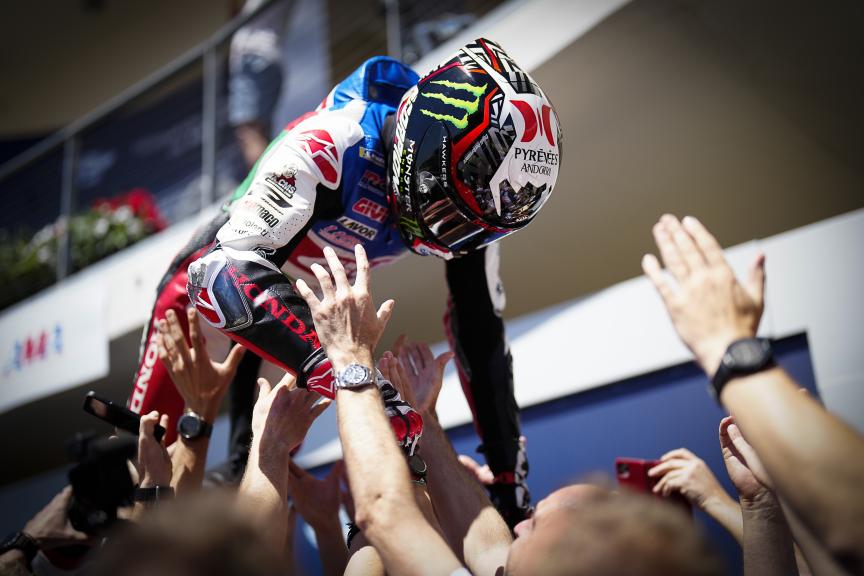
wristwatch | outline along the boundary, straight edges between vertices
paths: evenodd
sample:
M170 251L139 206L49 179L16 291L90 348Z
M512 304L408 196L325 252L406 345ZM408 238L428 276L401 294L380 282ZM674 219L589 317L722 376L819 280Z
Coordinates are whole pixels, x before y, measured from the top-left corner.
M25 556L29 567L39 550L39 546L36 540L28 534L22 531L16 531L6 536L0 543L0 555L14 549L19 549Z
M209 438L212 432L212 424L205 421L196 413L192 411L188 411L178 420L177 427L178 434L187 440L193 440L202 437Z
M712 385L710 389L719 404L720 396L722 390L729 381L736 377L753 374L769 368L775 365L770 340L761 338L747 338L737 340L731 343L724 354L717 370L711 381Z
M141 502L146 504L150 504L161 501L173 499L175 494L173 487L156 485L151 487L136 487L134 492L133 499L136 502Z
M428 467L424 459L416 452L407 457L408 466L414 482L420 484L425 485L427 475Z
M356 363L351 363L342 370L336 375L336 389L358 389L366 386L375 384L375 377L373 371L366 366Z

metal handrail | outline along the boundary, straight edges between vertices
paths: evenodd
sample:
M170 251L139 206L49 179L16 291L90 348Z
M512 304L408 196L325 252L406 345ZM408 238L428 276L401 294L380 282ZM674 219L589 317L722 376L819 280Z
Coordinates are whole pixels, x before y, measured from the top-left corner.
M88 113L48 136L30 148L0 166L0 181L4 180L16 172L37 160L104 118L186 68L205 58L206 54L213 51L253 18L276 3L289 0L264 0L263 4L254 10L247 13L241 13L207 39L160 69L129 87Z

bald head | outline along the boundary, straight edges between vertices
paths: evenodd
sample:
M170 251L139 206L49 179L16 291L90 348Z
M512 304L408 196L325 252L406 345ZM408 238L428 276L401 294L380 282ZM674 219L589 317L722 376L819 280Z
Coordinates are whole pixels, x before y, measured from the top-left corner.
M678 509L655 498L628 493L620 494L592 485L571 485L555 492L538 504L534 517L516 526L517 538L511 548L507 563L507 574L516 576L531 575L543 576L625 574L640 576L691 574L708 576L722 573L719 563L690 519Z

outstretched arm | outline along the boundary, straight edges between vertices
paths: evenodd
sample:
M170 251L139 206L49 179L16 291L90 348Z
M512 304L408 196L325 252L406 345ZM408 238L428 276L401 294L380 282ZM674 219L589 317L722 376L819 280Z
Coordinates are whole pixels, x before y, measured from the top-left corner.
M419 451L428 466L427 479L433 505L443 531L452 548L464 561L474 575L494 575L504 567L512 537L505 521L492 505L482 486L472 477L460 462L437 419L435 407L442 383L444 366L451 356L448 352L435 359L427 344L405 343L400 339L397 345L398 358L386 353L380 362L381 370L405 396L407 401L421 410L426 427Z
M218 363L210 359L199 324L198 312L191 307L186 310L191 345L187 344L178 316L173 310L168 310L165 318L157 322L157 343L160 359L184 402L186 409L196 413L206 422L213 425L223 398L236 372L245 350L241 345L233 347L224 362ZM176 442L171 454L173 469L171 484L179 494L199 488L204 476L210 437L204 436L193 439L187 439L180 436Z
M840 563L856 572L864 572L864 499L860 498L860 488L864 483L864 439L846 424L826 411L810 397L800 394L798 386L781 367L774 367L752 375L734 378L722 390L720 401L730 411L763 463L779 494ZM762 312L764 293L764 256L757 258L747 282L743 285L737 281L716 240L696 218L686 217L682 225L674 216L665 215L654 228L654 235L665 264L677 283L677 290L673 288L662 274L657 259L649 254L643 260L643 268L661 295L678 333L709 377L713 377L728 346L736 339L755 336Z
M397 574L449 574L460 568L460 563L441 537L424 518L414 499L407 465L383 413L383 403L377 386L371 384L359 389L338 389L337 394L337 414L339 431L356 513L356 522L381 556L387 572ZM393 301L387 301L376 311L369 289L369 266L364 249L358 244L355 248L357 273L354 285L349 285L344 269L334 251L328 248L324 250L331 273L316 265L312 267L322 289L323 299L319 300L302 280L298 280L297 287L309 304L320 338L336 372L340 372L350 364L359 364L374 373L373 353L392 311Z
M446 272L450 296L445 326L451 347L456 354L456 361L463 390L471 408L476 430L482 441L484 455L495 477L489 489L497 507L512 528L530 514L530 498L526 487L527 462L520 436L519 409L515 399L511 357L506 338L504 322L501 316L505 305L505 295L499 274L499 243L446 262Z
M778 499L771 486L771 482L758 457L742 435L731 417L725 417L720 424L719 437L725 464L730 478L738 491L743 521L743 558L745 574L759 574L783 576L788 575L798 575L791 533Z
M288 498L290 453L301 442L312 423L327 407L327 401L315 405L319 397L312 393L295 387L295 378L287 374L274 388L266 379L259 379L259 396L254 409L252 423L253 439L248 462L238 493L238 501L244 509L265 531L274 551L278 554L284 553L289 517Z
M654 488L654 492L668 497L672 492L679 492L691 503L716 520L741 544L743 540L742 514L740 506L726 492L704 461L685 448L678 448L661 456L661 463L648 471L648 476L660 478Z

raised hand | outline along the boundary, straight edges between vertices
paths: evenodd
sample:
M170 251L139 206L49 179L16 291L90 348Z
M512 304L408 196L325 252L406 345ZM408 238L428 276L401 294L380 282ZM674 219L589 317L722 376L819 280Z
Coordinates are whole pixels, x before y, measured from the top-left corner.
M45 550L75 544L94 545L98 539L74 529L69 521L68 514L69 505L72 497L72 486L67 486L59 493L25 525L23 531L38 542L40 550Z
M161 442L156 440L154 433L156 423L167 429L168 423L168 414L160 415L157 411L153 411L141 417L139 431L138 454L138 462L141 487L170 486L172 478L172 461L164 444L165 438L163 437Z
M338 529L341 494L341 479L344 473L344 462L340 460L333 464L330 471L326 477L320 480L293 462L290 463L290 489L294 505L302 518L317 531L327 528L335 524Z
M377 310L372 299L369 283L369 263L361 244L356 244L355 251L357 270L354 285L349 283L343 266L332 248L326 247L323 252L331 271L330 273L318 264L313 264L311 269L318 280L322 293L322 300L318 299L302 278L296 282L297 290L310 306L318 336L337 373L347 365L358 360L367 361L371 367L372 355L392 313L394 300L387 300Z
M642 266L663 300L678 334L693 353L701 366L709 376L713 376L727 347L735 340L755 336L764 308L764 255L760 254L753 263L748 280L745 284L739 283L727 262L717 241L698 220L688 215L682 222L667 213L653 228L654 237L665 266L678 286L672 287L663 275L657 258L650 254L643 257Z
M188 345L178 318L174 310L167 310L165 318L157 323L157 340L159 355L178 391L183 398L187 408L197 413L206 421L212 423L218 412L219 406L235 374L246 348L238 345L233 347L224 362L219 363L211 360L207 352L203 336L200 331L198 313L193 307L186 310L189 328L189 339L192 347Z
M399 358L413 393L414 401L408 400L420 413L433 412L442 386L444 370L447 363L455 356L451 351L447 351L435 357L427 343L407 341L406 337L402 334L393 347L393 354Z
M719 430L719 437L725 465L728 473L743 503L752 503L766 497L768 493L773 491L772 484L759 458L751 446L743 437L732 416L721 419Z
M296 387L296 378L287 372L274 388L265 378L258 378L259 396L253 409L252 426L253 437L259 440L261 453L267 452L271 449L281 448L287 454L294 450L304 439L309 428L314 421L332 402L327 399L323 399L316 393Z
M712 501L729 498L725 491L704 461L685 448L679 448L662 455L660 464L648 470L648 476L661 478L653 488L654 493L668 496L675 492L679 492L696 507L704 510Z

